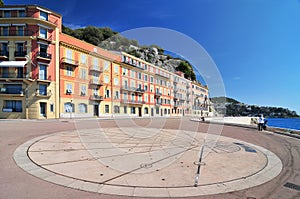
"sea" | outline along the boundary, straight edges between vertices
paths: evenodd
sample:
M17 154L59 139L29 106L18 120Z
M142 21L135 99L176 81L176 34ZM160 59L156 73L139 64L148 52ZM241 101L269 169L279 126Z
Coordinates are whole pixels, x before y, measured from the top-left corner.
M293 130L300 130L300 118L267 118L268 122L267 125L271 127L276 127L288 129Z

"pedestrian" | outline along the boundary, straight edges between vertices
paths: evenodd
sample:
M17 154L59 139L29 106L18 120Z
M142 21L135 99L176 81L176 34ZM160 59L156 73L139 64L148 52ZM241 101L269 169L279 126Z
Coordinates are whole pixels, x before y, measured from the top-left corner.
M261 114L258 120L258 131L262 131L263 130L264 120L263 114Z

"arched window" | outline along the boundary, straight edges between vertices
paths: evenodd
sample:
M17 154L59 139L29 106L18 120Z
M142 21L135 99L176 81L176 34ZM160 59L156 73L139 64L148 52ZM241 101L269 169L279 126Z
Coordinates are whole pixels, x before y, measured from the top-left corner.
M65 112L70 113L71 112L75 112L74 104L70 102L66 102L64 105L64 108Z
M148 111L149 113L148 107L145 107L144 110L144 114L149 114Z
M87 104L81 103L78 105L79 111L81 113L87 113Z

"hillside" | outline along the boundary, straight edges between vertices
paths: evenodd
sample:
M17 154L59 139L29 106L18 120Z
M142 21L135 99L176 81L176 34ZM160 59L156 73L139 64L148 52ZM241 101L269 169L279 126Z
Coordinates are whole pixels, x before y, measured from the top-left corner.
M240 102L234 99L225 97L216 97L210 99L213 104L214 108L219 112L226 111L226 116L256 116L260 114L262 114L266 117L279 118L287 118L300 117L296 112L288 109L287 108L277 107L262 106L250 105L243 103Z
M180 71L185 72L185 78L189 79L193 81L197 79L192 66L188 61L180 58L175 58L170 55L164 53L164 49L156 45L145 46L141 46L138 41L128 39L124 37L117 32L108 27L98 28L99 27L90 26L73 30L65 26L62 26L62 32L69 35L92 44L98 46L107 50L117 51L121 51L126 52L141 59L160 67L167 70L171 72Z

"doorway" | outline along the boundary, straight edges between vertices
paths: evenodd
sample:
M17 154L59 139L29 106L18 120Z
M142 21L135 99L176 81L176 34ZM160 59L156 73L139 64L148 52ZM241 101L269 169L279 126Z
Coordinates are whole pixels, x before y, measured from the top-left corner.
M153 118L154 114L154 110L155 109L151 108L151 115Z
M44 102L40 102L40 116L46 117L46 103Z
M140 106L138 109L138 113L139 117L142 117L142 108Z
M97 116L98 118L99 114L99 105L94 105L94 116Z

